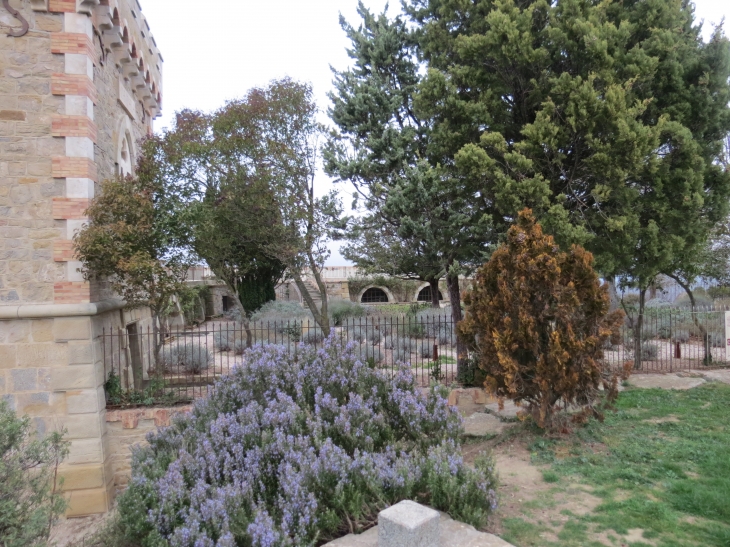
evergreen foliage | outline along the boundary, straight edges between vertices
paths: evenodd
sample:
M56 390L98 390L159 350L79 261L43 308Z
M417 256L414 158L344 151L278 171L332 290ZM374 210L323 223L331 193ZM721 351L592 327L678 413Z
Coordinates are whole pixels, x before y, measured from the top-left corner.
M609 312L608 288L601 284L593 268L593 256L576 244L567 252L560 251L552 236L544 235L529 209L520 212L516 224L509 230L505 244L498 248L487 263L477 271L474 287L466 294L467 317L457 328L469 340L478 360L478 365L486 375L486 388L499 397L526 403L539 427L550 427L559 403L578 405L597 413L596 406L600 386L605 387L609 401L617 395L617 374L602 363L604 344L618 332L623 316L621 311Z
M6 401L0 399L0 547L45 547L53 524L66 508L66 502L60 491L60 482L57 478L58 466L68 453L68 444L62 440L62 433L56 432L43 436L34 431L29 417L18 418Z

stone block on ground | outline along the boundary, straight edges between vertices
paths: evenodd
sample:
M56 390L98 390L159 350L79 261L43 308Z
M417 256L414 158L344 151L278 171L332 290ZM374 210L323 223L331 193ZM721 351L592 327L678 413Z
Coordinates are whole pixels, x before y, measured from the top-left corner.
M523 407L517 406L512 400L506 400L504 403L504 407L500 410L498 402L492 403L486 405L486 412L490 413L498 417L504 421L516 421L519 413L525 410Z
M730 384L730 369L723 369L719 370L694 371L701 375L705 380L710 381L715 381Z
M464 419L464 435L470 437L491 437L499 434L510 425L501 421L497 416L483 412L478 412Z
M676 374L636 374L629 378L628 383L634 387L643 388L651 388L670 389L685 390L694 388L705 383L704 378L688 377L681 377Z
M378 547L439 547L439 522L440 516L438 512L430 508L409 500L404 500L380 512L378 518Z
M438 543L439 547L513 547L511 544L492 534L477 531L474 527L454 520L444 513L440 513ZM378 543L378 533L379 525L359 535L351 534L328 543L323 547L380 547Z

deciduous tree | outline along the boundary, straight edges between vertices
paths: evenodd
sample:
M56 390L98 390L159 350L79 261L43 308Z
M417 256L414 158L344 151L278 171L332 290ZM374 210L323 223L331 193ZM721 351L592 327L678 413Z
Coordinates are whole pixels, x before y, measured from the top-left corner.
M326 243L331 228L340 215L339 204L334 193L318 198L313 189L322 128L316 121L316 109L309 86L285 79L273 82L267 89L251 89L243 99L231 101L210 116L188 110L179 114L175 128L147 143L144 164L151 179L158 180L185 205L186 219L190 226L191 244L197 254L207 261L217 276L230 285L245 316L257 309L244 305L246 298L256 296L256 286L263 287L264 296L273 296L269 290L285 271L293 277L307 305L324 332L329 333L326 286L320 273L329 252ZM312 273L322 298L322 305L318 307L303 282L307 272ZM260 298L251 298L257 307L263 303Z
M123 298L129 308L149 307L152 315L156 358L162 343L161 332L173 298L183 288L188 268L191 264L190 258L182 246L186 233L175 217L176 213L163 188L142 179L127 177L107 180L102 183L99 192L86 211L89 221L74 237L75 252L83 264L83 274L88 281L109 282L112 290ZM134 370L135 388L141 388L142 370Z

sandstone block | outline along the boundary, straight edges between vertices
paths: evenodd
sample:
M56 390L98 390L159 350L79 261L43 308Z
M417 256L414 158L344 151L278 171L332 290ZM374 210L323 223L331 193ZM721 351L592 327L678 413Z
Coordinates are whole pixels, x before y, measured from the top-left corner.
M104 405L100 405L98 389L78 389L80 390L66 391L66 398L67 410L69 414L81 414L97 412L101 410ZM103 395L103 387L101 390Z
M102 464L103 460L103 456L101 439L76 439L70 441L69 455L66 461L69 465L98 464Z
M105 486L103 465L79 465L77 466L64 466L59 470L59 474L63 479L63 490L67 492L77 490L83 490L101 488Z
M87 389L94 389L97 388L95 374L94 365L74 365L76 366L58 367L51 369L51 383L53 391L71 391Z
M82 317L80 318L59 318L55 319L53 328L54 338L57 341L80 340L88 340L90 337L90 322L89 318Z
M51 348L51 344L18 344L17 362L19 367L30 367L49 366L49 353Z
M440 515L437 511L409 500L404 500L379 513L378 520L378 547L440 547L439 521Z
M53 333L53 329L54 319L39 319L32 322L32 338L34 342L50 342L54 340Z
M93 363L93 358L92 343L68 343L68 364L73 365L88 364Z
M16 346L12 344L8 345L0 345L0 369L8 369L17 367L16 354ZM0 323L1 327L4 323Z
M22 110L0 110L0 120L11 121L25 121L26 117L26 112Z
M86 490L76 490L68 493L68 508L66 514L67 517L77 517L101 513L105 513L109 509L110 501L106 487Z
M59 417L59 425L67 430L66 438L70 440L77 439L101 438L101 418L98 413L92 413L88 414L82 414L65 416Z
M51 368L38 368L38 389L41 391L47 391L51 389Z
M38 393L21 393L16 396L16 411L21 414L27 414L31 416L37 416L41 417L62 415L66 413L65 393L58 393L40 392Z
M57 15L40 15L36 14L35 19L35 25L37 30L52 32L61 32L63 29L63 20ZM46 39L32 39L32 42L38 42L36 43L31 43L31 48L36 48L40 51L50 51L50 40Z
M36 391L38 388L37 382L38 372L36 368L28 368L26 369L10 369L10 376L11 382L10 387L10 391L17 393L21 392Z

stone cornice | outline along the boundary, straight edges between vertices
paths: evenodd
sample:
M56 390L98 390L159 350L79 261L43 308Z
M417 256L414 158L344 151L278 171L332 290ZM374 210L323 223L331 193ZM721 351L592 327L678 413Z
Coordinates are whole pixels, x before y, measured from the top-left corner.
M32 319L41 318L93 316L112 311L118 310L123 308L127 305L125 301L116 299L111 299L93 303L71 304L45 304L29 305L7 306L0 306L0 320Z

